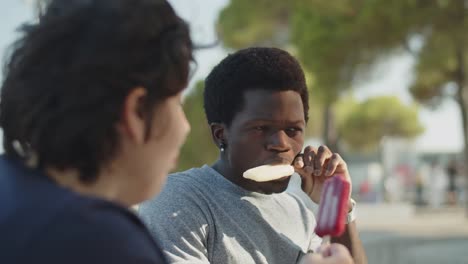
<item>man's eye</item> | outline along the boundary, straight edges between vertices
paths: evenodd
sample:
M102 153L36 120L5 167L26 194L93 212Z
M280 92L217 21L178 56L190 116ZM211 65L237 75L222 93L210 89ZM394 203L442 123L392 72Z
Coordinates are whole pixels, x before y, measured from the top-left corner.
M287 134L291 136L295 135L303 131L302 130L301 128L294 127L290 127L292 128L287 128L286 131Z
M256 126L255 125L254 130L259 131L265 131L266 130L266 126Z

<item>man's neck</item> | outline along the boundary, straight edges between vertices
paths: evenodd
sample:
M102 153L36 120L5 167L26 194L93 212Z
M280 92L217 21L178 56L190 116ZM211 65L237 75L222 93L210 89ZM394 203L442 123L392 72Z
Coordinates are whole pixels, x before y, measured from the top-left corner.
M133 205L127 201L122 194L122 183L116 175L112 177L106 173L100 173L94 181L90 182L84 182L80 179L78 170L72 169L67 169L61 170L50 167L46 169L46 175L59 185L66 188L83 195L88 196L95 197L114 202L126 207Z
M211 167L215 170L225 178L236 185L248 191L254 192L272 194L267 192L266 192L261 188L254 183L250 182L247 179L243 178L242 173L239 173L230 166L228 162L220 158L214 163Z

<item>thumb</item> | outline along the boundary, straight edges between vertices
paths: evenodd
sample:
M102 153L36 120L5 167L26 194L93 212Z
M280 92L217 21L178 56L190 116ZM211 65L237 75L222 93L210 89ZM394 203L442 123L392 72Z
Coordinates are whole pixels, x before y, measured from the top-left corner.
M293 165L295 169L299 169L297 170L303 169L303 168L305 164L303 158L303 154L299 153L294 159L292 164L290 165Z

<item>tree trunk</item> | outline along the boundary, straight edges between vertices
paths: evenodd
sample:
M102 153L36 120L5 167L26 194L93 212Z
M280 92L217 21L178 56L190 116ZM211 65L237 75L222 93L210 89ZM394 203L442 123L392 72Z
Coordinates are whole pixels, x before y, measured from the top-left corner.
M467 219L468 217L468 172L467 168L468 164L468 106L468 91L466 87L465 69L463 53L463 48L460 47L457 51L456 57L457 61L456 82L458 87L457 100L460 107L461 114L462 118L462 122L464 143L464 168L463 172L465 179L465 211Z
M467 110L468 102L468 95L466 89L464 88L459 87L460 93L459 91L458 101L462 118L463 135L464 141L464 152L463 150L464 158L464 164L463 168L464 168L463 172L465 179L465 203L466 215L468 218L468 172L467 168L468 164L468 114Z
M323 131L323 139L326 146L333 152L339 152L337 141L337 132L336 128L334 115L332 105L331 103L326 102L324 105L324 110L323 112L324 116L323 120L324 124Z
M462 110L463 124L464 134L463 132L464 142L464 169L463 171L465 179L464 184L465 182L464 190L465 190L464 194L465 202L465 215L467 219L468 217L468 165L468 125L467 108L468 100L467 96L464 96Z

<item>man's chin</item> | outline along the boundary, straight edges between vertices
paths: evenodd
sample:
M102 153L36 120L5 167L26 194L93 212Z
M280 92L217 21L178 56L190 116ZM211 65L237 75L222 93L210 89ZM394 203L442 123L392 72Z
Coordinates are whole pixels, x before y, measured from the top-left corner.
M284 192L287 188L291 177L290 176L286 176L276 180L267 182L263 182L262 185L261 183L263 191L268 194L276 193L280 193Z

